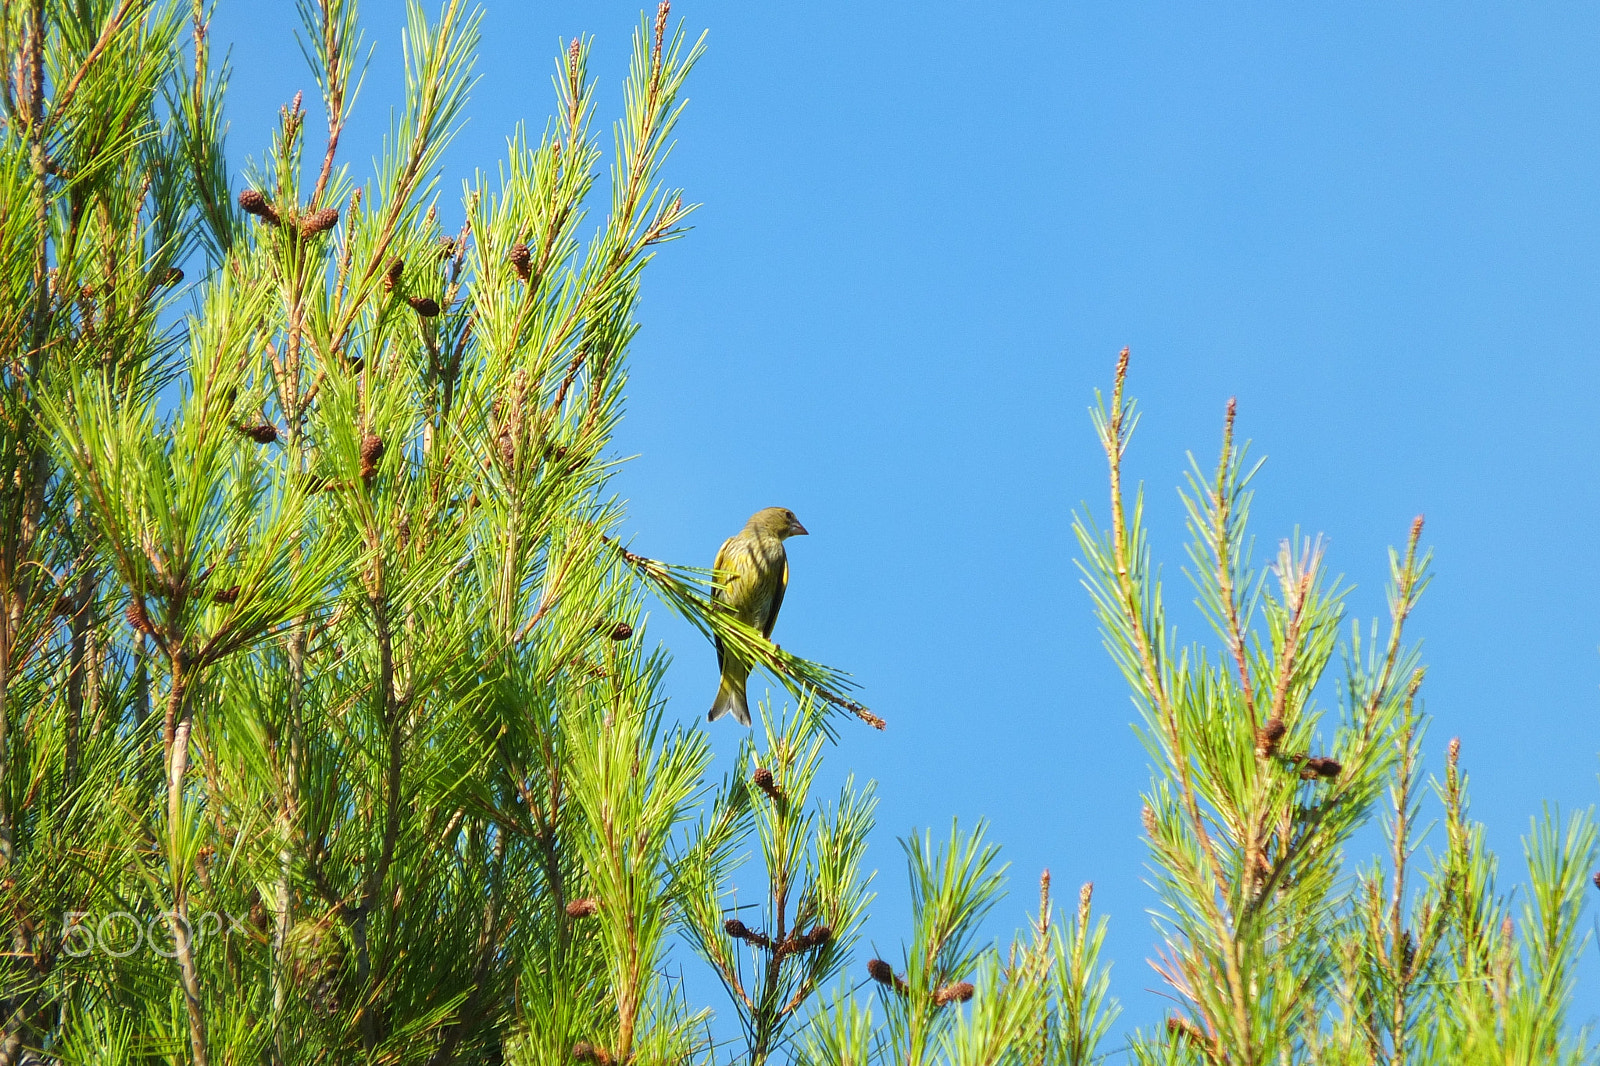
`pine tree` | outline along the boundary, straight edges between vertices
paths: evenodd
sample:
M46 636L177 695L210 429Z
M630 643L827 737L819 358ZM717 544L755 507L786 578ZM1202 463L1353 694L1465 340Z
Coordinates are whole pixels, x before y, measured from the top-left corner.
M1063 919L1043 875L1037 913L1009 943L991 939L1007 871L983 824L903 839L913 904L903 950L862 960L858 937L872 899L873 782L819 796L818 772L845 723L882 727L842 673L777 648L713 599L718 575L636 554L608 480L645 265L685 231L694 206L664 178L687 77L703 49L661 5L637 30L608 166L585 38L557 57L554 114L542 130L517 129L495 175L475 174L458 206L438 194L439 164L467 108L479 18L462 0L407 7L406 93L374 174L359 179L339 157L366 54L353 0L300 0L303 40L322 101L315 132L301 97L285 105L260 169L231 174L223 141L227 64L212 65L209 6L142 0L22 0L1 7L0 284L0 937L0 1066L41 1054L61 1063L761 1063L1087 1066L1103 1060L1118 1015L1089 884ZM1547 813L1529 835L1530 893L1515 912L1468 806L1457 744L1435 784L1446 840L1419 875L1423 668L1402 630L1427 580L1419 523L1392 562L1391 624L1385 640L1351 638L1337 715L1319 709L1316 686L1335 650L1343 608L1316 544L1288 543L1268 583L1250 568L1246 450L1233 444L1231 407L1218 469L1189 483L1193 573L1224 651L1179 650L1164 618L1141 512L1125 507L1120 468L1134 422L1123 361L1098 422L1111 466L1111 530L1080 521L1085 571L1113 652L1134 689L1154 767L1144 820L1164 911L1162 972L1184 1009L1120 1049L1141 1062L1413 1063L1595 1061L1588 1035L1569 1026L1587 872L1600 858L1593 821ZM767 670L784 688L719 788L705 731L666 714L666 655L643 626L650 596ZM1387 857L1355 868L1342 857L1353 831L1383 809ZM727 1004L693 1004L674 968L696 955L725 988Z
M1528 840L1532 895L1518 931L1494 888L1494 859L1483 846L1482 828L1468 824L1457 742L1451 741L1441 793L1449 838L1418 891L1410 886L1418 839L1420 757L1426 722L1417 704L1425 673L1416 647L1406 644L1405 625L1428 582L1420 516L1412 523L1405 550L1391 553L1388 635L1351 626L1331 731L1317 689L1338 645L1345 589L1326 577L1322 545L1297 535L1282 542L1270 573L1254 572L1248 528L1252 466L1234 436L1235 405L1227 405L1220 461L1209 477L1195 463L1183 496L1191 535L1189 576L1222 650L1176 644L1145 529L1142 489L1126 504L1122 466L1138 415L1124 391L1129 352L1121 352L1110 401L1093 412L1109 467L1111 528L1104 531L1083 515L1076 525L1085 575L1110 649L1133 691L1153 765L1142 818L1160 901L1161 955L1153 964L1182 1008L1167 1019L1164 1033L1136 1036L1131 1049L1142 1062L1387 1064L1594 1061L1587 1035L1565 1029L1575 959L1586 943L1577 926L1587 875L1600 857L1592 817L1547 815ZM1354 831L1372 818L1387 793L1388 861L1353 870L1344 857Z
M319 157L300 97L283 108L266 162L234 192L221 138L226 69L211 69L208 8L123 0L63 5L7 6L6 341L3 626L0 637L0 830L7 937L3 1062L31 1047L74 1060L422 1062L681 1059L697 1042L702 1018L659 973L688 876L721 829L678 834L705 790L706 735L665 724L659 687L665 659L644 634L639 604L650 589L772 669L818 710L862 713L835 672L783 653L715 607L709 574L667 566L623 548L623 510L606 489L642 272L659 247L681 235L693 206L661 180L686 77L702 49L660 9L636 33L603 219L589 223L604 160L586 40L573 40L558 61L556 114L541 134L518 131L497 180L478 174L447 229L436 186L441 156L465 114L478 16L454 0L433 17L409 7L404 104L374 176L359 182L337 154L363 68L354 3L307 0L299 13L327 124Z

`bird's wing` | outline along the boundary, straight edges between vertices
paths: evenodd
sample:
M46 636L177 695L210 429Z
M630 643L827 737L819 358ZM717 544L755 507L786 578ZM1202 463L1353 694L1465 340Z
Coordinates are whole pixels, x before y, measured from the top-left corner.
M785 595L789 574L789 569L786 554L783 560L781 573L778 577L772 596L769 610L762 628L763 635L770 640L775 623Z
M730 551L737 537L731 537L724 541L718 551L713 563L714 578L715 584L712 593L712 600L718 602L726 602L728 590L725 583L735 577L729 572L730 568ZM720 637L714 635L714 642L716 650L719 673L723 670L725 654L723 642Z

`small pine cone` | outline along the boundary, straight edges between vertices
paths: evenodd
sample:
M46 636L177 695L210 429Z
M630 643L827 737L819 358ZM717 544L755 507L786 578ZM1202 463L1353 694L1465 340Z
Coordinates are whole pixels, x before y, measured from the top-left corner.
M1600 889L1600 871L1597 871L1593 876L1592 880L1595 885L1597 889Z
M181 283L184 278L184 272L176 266L172 266L167 269L161 280L162 285L170 287Z
M975 990L973 985L969 982L961 981L940 988L934 992L934 1002L936 1006L942 1007L952 1002L968 1002L972 997Z
M1168 1016L1166 1027L1169 1034L1175 1038L1187 1040L1197 1045L1203 1045L1207 1042L1205 1034L1190 1020L1176 1015Z
M213 601L219 604L229 605L235 603L242 588L236 584L226 589L221 590L212 595Z
M238 201L240 208L246 212L274 225L279 223L279 216L271 204L260 191L252 189L246 189L239 194Z
M598 1066L612 1066L614 1060L610 1054L602 1048L597 1047L586 1041L581 1041L574 1044L572 1051L573 1059L579 1062L594 1063Z
M508 258L520 280L527 282L531 275L531 255L527 245L519 242L510 249Z
M805 937L805 946L809 948L814 947L819 947L828 943L832 938L832 931L830 926L823 924L813 928Z
M872 979L883 985L894 987L900 983L891 966L886 961L874 958L868 961L867 968Z
M768 949L772 947L772 942L766 935L750 929L740 919L734 918L724 921L724 930L731 937L745 941L763 949Z
M1269 719L1257 734L1256 753L1259 758L1266 759L1271 757L1276 753L1278 746L1286 732L1286 726L1280 718L1274 717Z
M420 296L407 297L407 302L422 318L432 318L437 316L440 311L439 303L430 297Z
M400 284L404 268L404 263L403 259L396 257L389 262L382 285L385 292L391 292Z
M781 793L775 783L774 777L771 771L764 767L757 767L752 776L752 782L760 789L770 797L776 800L781 798Z
M321 209L302 218L299 224L300 235L305 239L325 232L337 224L339 217L338 209L329 207Z
M567 916L575 919L589 917L595 914L599 908L599 902L592 898L581 898L568 903L565 908Z
M373 434L365 434L362 439L360 454L360 476L365 480L370 480L376 473L378 463L381 459L385 451L385 446L381 438Z
M613 628L610 633L610 639L614 641L624 641L630 638L633 634L633 629L627 622L619 622Z
M278 438L278 432L275 426L269 423L264 423L257 425L241 425L237 427L237 431L262 445L274 443Z
M511 469L514 463L515 455L515 442L509 429L503 429L497 437L497 448L500 459L507 469Z
M155 634L155 628L151 622L142 599L135 597L130 602L125 614L127 620L133 629L142 635L148 636Z
M1306 759L1301 774L1302 778L1307 779L1336 777L1342 771L1342 765L1334 759L1325 757L1312 757Z

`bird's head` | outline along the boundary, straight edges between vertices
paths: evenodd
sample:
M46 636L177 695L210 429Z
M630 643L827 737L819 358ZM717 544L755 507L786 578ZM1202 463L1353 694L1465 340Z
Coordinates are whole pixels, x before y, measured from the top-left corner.
M807 535L808 531L798 520L792 511L782 507L769 507L757 512L749 519L748 527L757 532L782 539L798 535Z

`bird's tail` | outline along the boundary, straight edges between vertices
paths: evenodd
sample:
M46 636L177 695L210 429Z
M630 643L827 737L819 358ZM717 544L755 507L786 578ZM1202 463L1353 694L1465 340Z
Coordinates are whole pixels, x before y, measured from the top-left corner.
M746 727L751 726L751 718L747 701L745 679L733 677L725 673L722 677L717 695L708 715L708 721L715 721L726 714L731 713L740 724Z

